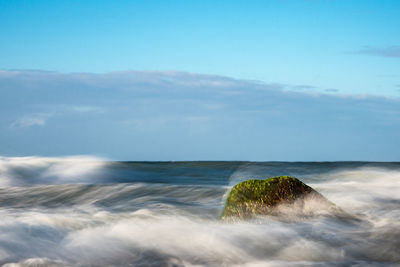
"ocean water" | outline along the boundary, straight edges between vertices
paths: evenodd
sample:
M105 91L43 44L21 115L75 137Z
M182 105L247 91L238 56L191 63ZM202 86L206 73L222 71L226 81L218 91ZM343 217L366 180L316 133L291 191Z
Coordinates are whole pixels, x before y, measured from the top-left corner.
M58 158L28 157L13 158L0 156L0 265L7 266L400 266L400 163L333 162L111 162L92 157L77 156ZM238 182L251 178L265 178L278 175L290 175L298 178L314 188L357 220L344 220L328 214L288 221L273 217L261 217L251 221L223 222L219 219L228 191Z

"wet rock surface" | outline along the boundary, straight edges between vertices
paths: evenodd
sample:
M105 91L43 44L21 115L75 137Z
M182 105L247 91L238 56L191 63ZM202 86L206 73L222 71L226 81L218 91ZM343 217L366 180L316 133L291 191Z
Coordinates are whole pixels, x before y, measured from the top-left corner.
M223 220L232 219L250 219L259 215L272 215L277 216L285 214L307 216L313 215L319 212L340 212L340 209L318 192L298 179L290 176L279 176L261 180L248 180L240 183L233 187L227 199L226 204L221 217Z

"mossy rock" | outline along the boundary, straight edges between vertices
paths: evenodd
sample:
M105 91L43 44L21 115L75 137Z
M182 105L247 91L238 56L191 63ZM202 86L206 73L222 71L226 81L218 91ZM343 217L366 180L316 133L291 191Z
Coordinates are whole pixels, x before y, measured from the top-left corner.
M335 205L319 193L309 186L297 179L289 176L279 176L261 180L248 180L240 183L233 187L227 199L221 218L225 220L228 219L249 219L259 215L282 215L283 211L290 211L290 214L299 213L315 213L315 207L322 208L326 210L335 211L339 210ZM306 204L305 199L313 201L314 206L307 207L307 212L305 210Z

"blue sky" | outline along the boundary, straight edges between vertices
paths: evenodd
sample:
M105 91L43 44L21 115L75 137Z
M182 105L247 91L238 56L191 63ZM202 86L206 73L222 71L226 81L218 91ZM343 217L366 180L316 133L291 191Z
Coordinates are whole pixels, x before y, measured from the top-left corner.
M35 1L0 1L0 139L0 155L48 155L95 154L115 159L136 160L184 160L207 159L274 160L399 160L400 103L400 2L356 0L348 1L284 1Z
M400 71L400 2L395 0L370 1L366 0L334 1L305 0L291 1L279 0L271 1L66 1L0 1L0 69L35 69L68 72L102 72L133 70L173 70L220 75L253 80L314 86L316 91L333 88L345 93L364 93L399 96ZM393 54L384 52L393 49Z

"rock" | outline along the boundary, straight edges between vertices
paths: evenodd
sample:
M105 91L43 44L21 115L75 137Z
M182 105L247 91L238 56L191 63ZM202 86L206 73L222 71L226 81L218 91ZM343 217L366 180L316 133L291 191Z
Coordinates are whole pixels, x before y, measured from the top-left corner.
M233 187L227 199L226 204L221 217L223 220L232 219L249 219L259 215L285 215L290 217L297 216L308 216L320 213L337 213L342 211L338 207L312 188L295 178L288 176L280 176L262 180L248 180L240 183Z

